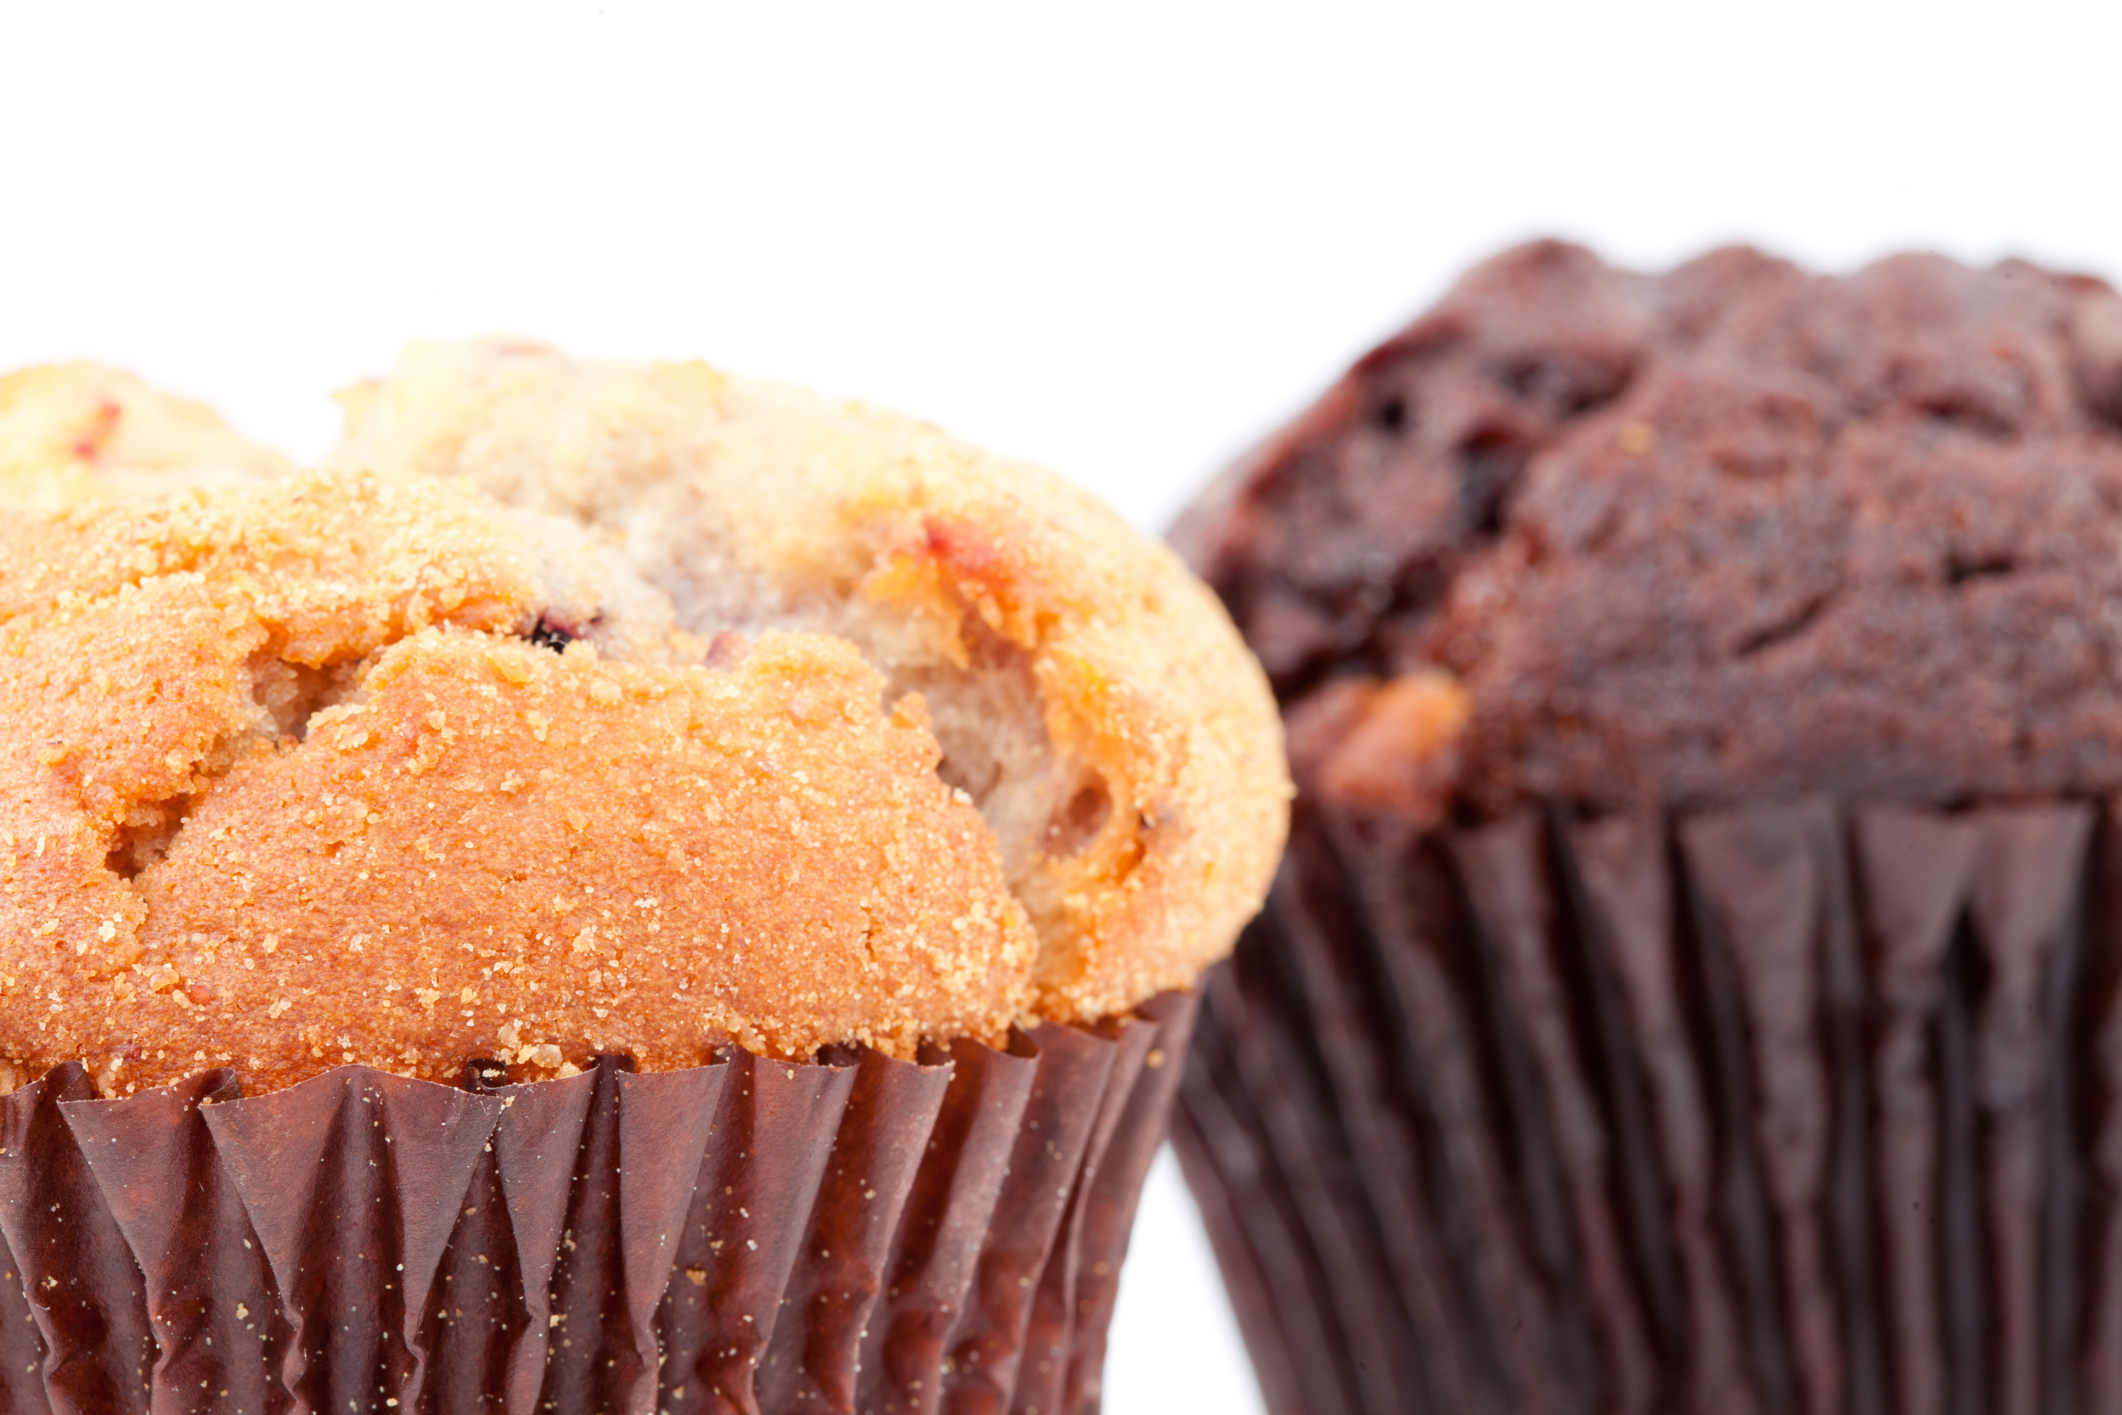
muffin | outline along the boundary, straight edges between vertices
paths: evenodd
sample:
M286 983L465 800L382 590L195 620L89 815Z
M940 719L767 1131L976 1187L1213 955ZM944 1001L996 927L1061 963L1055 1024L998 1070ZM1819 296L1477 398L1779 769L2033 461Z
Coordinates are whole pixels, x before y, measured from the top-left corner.
M2116 804L2122 761L2122 299L2105 283L2012 261L1979 271L1930 255L1900 255L1834 279L1748 249L1721 249L1658 277L1613 270L1584 249L1542 241L1487 262L1208 491L1173 533L1260 654L1284 710L1298 795L1289 856L1233 964L1209 986L1175 1129L1273 1410L1786 1411L2104 1410L2122 1398L2122 921Z
M27 371L0 384L0 712L15 746L0 767L0 1131L0 1229L17 1282L0 1284L0 1386L8 1409L873 1410L1091 1409L1126 1227L1177 1081L1198 977L1257 908L1281 844L1288 795L1271 695L1216 602L1169 554L1051 475L986 456L918 423L692 365L581 364L541 347L417 345L390 377L347 393L347 433L322 470L297 474L202 409L90 365Z

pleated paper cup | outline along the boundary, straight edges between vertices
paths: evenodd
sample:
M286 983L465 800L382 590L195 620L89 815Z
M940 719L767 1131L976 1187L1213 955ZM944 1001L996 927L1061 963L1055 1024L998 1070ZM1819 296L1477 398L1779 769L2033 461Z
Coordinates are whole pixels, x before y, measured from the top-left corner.
M1556 810L1426 835L1305 805L1268 910L1209 983L1174 1130L1274 1415L1374 1412L1689 1412L1701 1415L1942 1415L2122 1410L2122 804L2054 799L1949 810L1827 801L1581 823Z
M635 1075L613 1057L570 1079L492 1087L500 1069L473 1062L461 1090L348 1066L276 1093L243 1098L227 1070L126 1099L98 1100L79 1065L62 1066L0 1100L0 1410L15 1414L355 1412L1018 1412L1040 1415L1096 1410L1106 1330L1136 1199L1166 1122L1196 1008L1192 995L1167 995L1095 1030L1045 1024L1002 1051L966 1041L907 1063L852 1049L804 1065L728 1051L692 1071Z

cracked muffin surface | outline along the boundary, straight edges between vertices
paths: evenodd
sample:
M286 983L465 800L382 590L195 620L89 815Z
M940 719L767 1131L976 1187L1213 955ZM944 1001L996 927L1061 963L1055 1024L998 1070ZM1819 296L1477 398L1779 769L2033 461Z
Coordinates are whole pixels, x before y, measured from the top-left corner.
M107 434L90 442L34 397L0 413L0 710L15 749L0 758L0 1047L19 1077L79 1057L109 1095L227 1064L267 1090L349 1061L448 1082L474 1057L509 1061L519 1079L565 1073L599 1052L627 1053L645 1070L698 1064L722 1041L790 1058L849 1041L910 1057L925 1040L1000 1039L1019 1020L1091 1020L1193 979L1256 906L1280 841L1284 794L1271 700L1212 600L1169 557L1072 493L987 471L1017 522L939 497L958 516L913 512L913 546L858 538L891 504L854 515L855 549L825 546L799 516L789 543L863 562L854 611L735 611L731 596L763 593L724 563L771 519L693 554L674 541L659 560L597 518L534 496L510 504L395 454L339 459L345 469L292 476L227 433L186 444L125 425L147 391L86 368L53 386ZM1073 717L1041 710L1046 681L1015 636L1043 631L1092 645L1054 671ZM1042 896L1026 863L1052 857L1072 898ZM818 504L842 509L875 489L858 479L838 498L813 476ZM990 462L926 429L931 457ZM1221 704L1197 724L1187 706L1205 694ZM709 612L677 576L714 588ZM878 456L837 431L842 456Z
M387 378L345 392L347 434L329 463L392 475L464 478L512 506L579 524L669 597L679 627L697 634L820 631L851 641L886 677L888 695L920 694L942 751L941 776L977 804L1040 944L1032 978L1034 1011L1060 1020L1095 1021L1167 988L1188 986L1258 909L1285 835L1288 781L1272 697L1220 605L1167 548L1133 532L1109 508L1045 470L988 455L911 418L694 363L581 362L534 344L414 344Z
M446 484L325 476L251 492L11 521L0 645L0 708L20 748L1 761L0 1004L13 1060L30 1069L78 1056L111 1092L226 1063L267 1087L350 1060L447 1081L474 1055L551 1071L614 1050L651 1069L696 1063L720 1039L794 1056L829 1041L865 1041L907 1055L924 1035L1000 1035L1025 1007L1032 941L976 812L933 773L937 751L916 700L884 709L879 678L845 643L819 635L769 635L726 665L602 660L587 640L553 649L532 639L549 605L528 546L474 497Z
M1816 276L1752 250L1722 249L1657 278L1615 270L1578 247L1543 241L1505 254L1469 273L1437 307L1359 362L1321 401L1232 472L1189 513L1174 538L1222 595L1270 672L1296 734L1355 710L1350 684L1410 683L1443 668L1462 685L1467 708L1421 811L1499 816L1541 797L1612 811L1652 802L1698 805L1820 792L1944 801L2115 786L2122 746L2122 298L2102 282L2013 261L1977 271L1937 256L1898 255L1844 278Z

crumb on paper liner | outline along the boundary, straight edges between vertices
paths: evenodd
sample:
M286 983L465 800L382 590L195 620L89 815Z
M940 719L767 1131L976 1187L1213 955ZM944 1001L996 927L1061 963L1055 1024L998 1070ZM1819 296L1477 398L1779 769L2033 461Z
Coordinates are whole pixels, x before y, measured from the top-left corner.
M614 1057L567 1079L491 1087L475 1063L462 1090L347 1066L285 1090L243 1099L225 1068L137 1097L100 1101L79 1065L61 1066L0 1100L0 1408L11 1412L369 1412L695 1411L1086 1412L1097 1409L1104 1340L1134 1207L1177 1088L1197 999L1169 993L1094 1031L1045 1023L1001 1050L963 1041L908 1063L850 1047L802 1064L728 1050L694 1070L635 1075Z
M1682 815L1578 820L1534 810L1489 826L1415 833L1305 807L1268 910L1209 980L1173 1133L1275 1415L1351 1412L2032 1412L2122 1409L2122 803L2046 800L1957 809L1816 800Z

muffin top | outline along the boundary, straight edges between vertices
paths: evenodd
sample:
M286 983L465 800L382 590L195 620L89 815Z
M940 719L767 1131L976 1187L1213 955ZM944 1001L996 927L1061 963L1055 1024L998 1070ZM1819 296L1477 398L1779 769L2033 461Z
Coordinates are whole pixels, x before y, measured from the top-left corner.
M1819 277L1750 249L1722 249L1658 277L1619 272L1578 247L1541 241L1472 270L1438 306L1364 358L1315 405L1222 479L1184 519L1173 538L1228 604L1285 703L1300 782L1399 793L1403 808L1491 817L1544 798L1596 811L1831 793L1938 801L2112 788L2122 777L2122 300L2106 283L2011 261L1978 271L1932 255L1896 255L1845 278Z
M417 347L391 379L350 393L347 438L323 472L295 475L199 409L92 366L32 371L0 385L0 711L15 744L0 760L0 1048L20 1073L79 1056L109 1094L228 1064L265 1090L349 1061L449 1081L469 1058L503 1058L523 1077L565 1073L598 1052L624 1052L648 1070L695 1064L724 1040L782 1057L853 1041L907 1057L925 1040L1000 1036L1028 1018L1091 1022L1195 977L1257 907L1280 844L1287 791L1270 695L1219 607L1172 556L1054 477L990 458L915 422L690 365L579 365L541 348L499 344Z
M86 497L152 494L175 484L218 487L251 484L287 475L293 469L284 458L237 435L210 407L151 388L132 374L94 364L76 363L27 368L0 378L0 505L21 509L60 509Z

